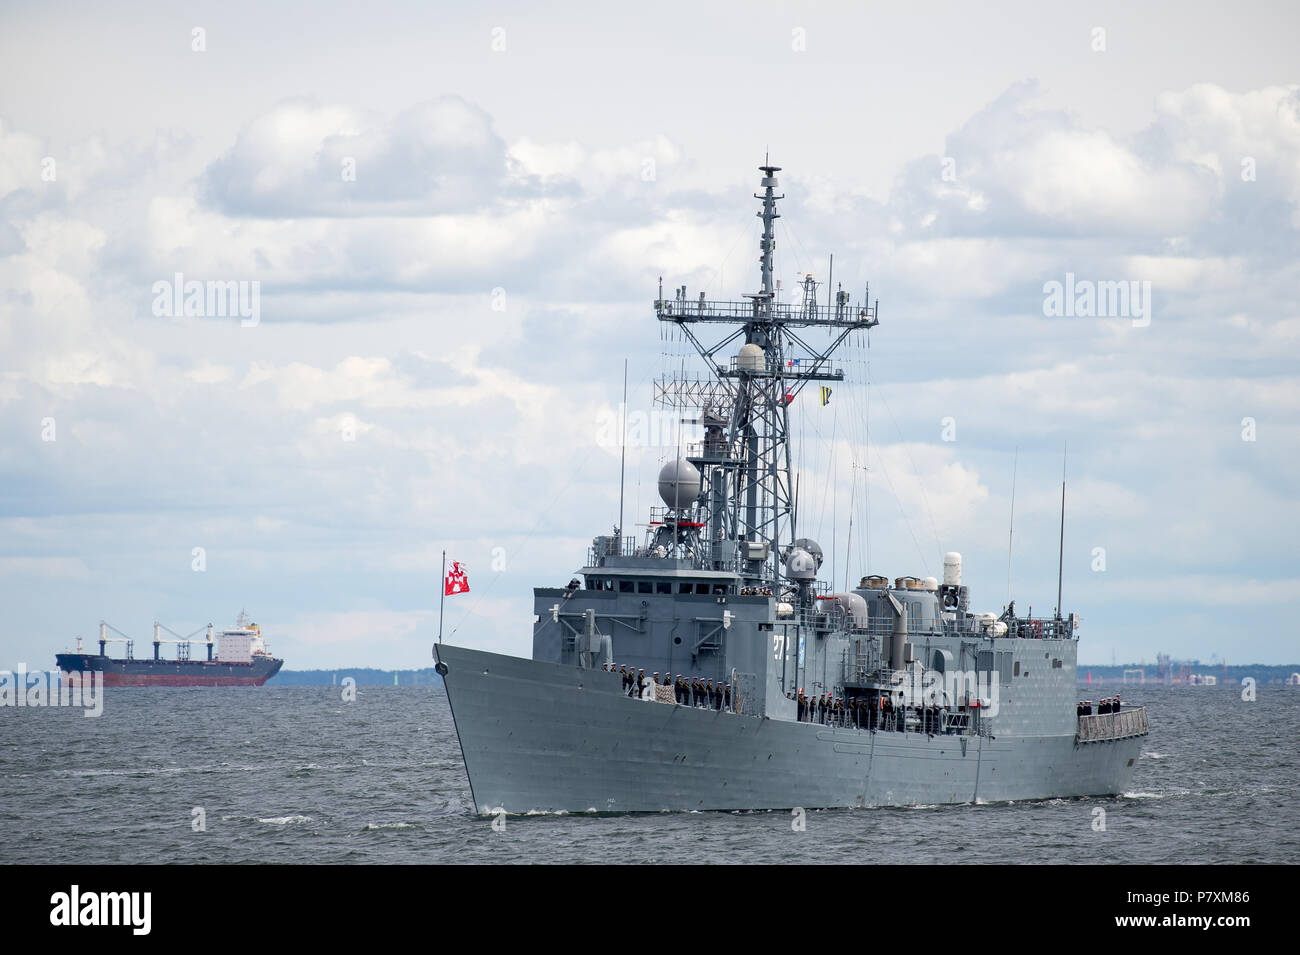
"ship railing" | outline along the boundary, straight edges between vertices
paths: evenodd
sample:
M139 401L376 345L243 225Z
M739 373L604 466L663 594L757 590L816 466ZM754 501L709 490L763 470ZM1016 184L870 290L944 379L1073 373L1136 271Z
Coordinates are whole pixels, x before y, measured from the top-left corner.
M1070 618L1057 619L1053 618L1016 617L1009 619L998 617L999 621L1008 625L1004 638L1036 639L1071 639L1075 637L1074 627ZM951 635L972 635L982 637L994 636L993 630L976 615L971 615L959 622L945 621L942 627L943 633Z
M692 298L688 296L655 300L656 315L661 320L678 320L751 321L761 308L768 310L774 319L789 324L811 323L847 326L868 326L874 324L877 315L875 305L866 306L840 302L830 305L824 305L808 302L790 303L784 302L732 301Z
M796 613L797 620L804 626L820 630L833 629L840 630L855 636L887 636L893 633L893 621L882 618L860 618L849 613L842 608L822 603L811 609L800 608ZM909 632L909 640L915 635Z
M991 722L981 717L979 708L935 711L909 706L904 710L880 710L824 709L819 712L814 702L805 711L802 721L831 727L867 730L882 732L923 733L928 735L991 736Z
M738 715L761 716L756 676L752 673L737 673L733 668L729 694L704 703L696 703L689 697L684 701L678 701L675 683L661 684L649 678L642 689L633 688L628 695L643 701L682 706ZM726 684L716 680L715 685L721 690Z
M1069 618L1015 617L1008 621L1004 620L1008 627L1006 638L1017 637L1023 639L1069 639L1073 637L1073 629Z
M731 448L725 439L692 443L685 444L684 456L688 459L717 460L730 460L734 458Z
M635 556L637 548L636 539L631 536L611 536L597 537L588 551L588 566L598 566L605 557L626 557Z
M1123 708L1120 712L1079 716L1076 741L1080 743L1096 742L1121 739L1148 735L1147 709L1143 706Z
M754 302L707 300L684 298L659 299L655 303L657 316L662 320L668 319L681 320L715 319L748 321L754 317L756 311Z
M703 510L696 508L685 508L681 509L662 506L650 507L650 521L651 525L670 524L689 527L701 527L705 525L707 515Z
M894 628L894 622L892 618L876 617L868 617L864 625L859 628L861 632L867 635L887 637L893 634ZM910 632L907 637L910 639L912 635Z
M719 366L719 372L733 377L739 375L742 371L766 377L777 377L794 380L804 379L823 380L838 380L843 378L843 368L824 361L819 362L816 358L802 359L787 359L783 362L765 359L761 368L752 368L738 356L732 356L728 365L725 369Z
M711 544L707 542L689 552L675 551L644 546L637 543L636 538L598 537L586 550L586 567L601 567L608 557L657 557L661 559L688 560L693 570L721 570L726 573L739 573L744 562L736 558L736 543L727 541ZM687 516L679 513L671 519L685 525L687 520L703 522L703 511L693 511ZM662 520L670 508L658 508L656 520Z

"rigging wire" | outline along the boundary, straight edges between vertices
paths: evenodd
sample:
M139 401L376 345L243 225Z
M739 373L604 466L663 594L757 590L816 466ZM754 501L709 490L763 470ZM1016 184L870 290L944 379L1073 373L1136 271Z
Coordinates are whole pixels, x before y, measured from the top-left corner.
M929 521L939 554L943 552L943 548L929 503L922 478L911 453L910 448L886 399L882 395L879 399L884 406L898 434L901 445L911 465L921 497L926 516ZM928 561L925 566L928 572Z
M569 478L552 499L549 505L539 511L537 520L529 531L525 533L519 545L513 552L512 560L527 552L528 545L534 541L543 522L552 511L555 505L579 477L586 475L586 466L600 446L593 442L575 469L571 469ZM461 614L447 636L453 636L463 624L475 615L475 610L491 592L507 571L502 570L494 573L489 579L488 584L476 593L473 601ZM651 367L639 380L636 387L641 388L653 372ZM639 514L640 476L638 477L637 510ZM445 581L439 580L439 587L445 587Z

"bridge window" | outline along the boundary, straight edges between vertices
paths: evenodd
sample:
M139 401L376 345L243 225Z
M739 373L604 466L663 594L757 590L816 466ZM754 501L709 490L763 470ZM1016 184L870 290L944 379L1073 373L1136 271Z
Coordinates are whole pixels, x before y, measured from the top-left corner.
M619 580L619 593L632 593L635 589L634 582L626 580Z
M679 583L678 588L678 593L683 594L689 594L693 592L694 585L688 582L686 583Z
M696 594L709 594L709 585L704 583L696 584Z
M637 586L638 592L644 594L648 594L652 592L651 582L647 581L638 581Z
M671 594L672 590L670 582L657 582L655 586L655 591L659 594Z

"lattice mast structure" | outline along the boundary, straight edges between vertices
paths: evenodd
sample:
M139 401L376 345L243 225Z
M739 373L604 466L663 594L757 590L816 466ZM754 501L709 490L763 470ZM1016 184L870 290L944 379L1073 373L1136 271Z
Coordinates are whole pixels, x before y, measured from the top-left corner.
M775 227L779 166L765 165L757 199L761 200L760 289L743 295L744 301L711 301L702 292L696 300L688 299L684 285L670 299L663 296L662 281L655 306L658 320L675 324L709 369L709 380L662 379L656 386L656 401L666 406L699 408L706 431L706 441L686 455L704 475L701 498L708 510L706 560L715 569L735 568L750 585L779 588L783 557L796 540L796 512L790 449L790 405L809 382L843 382L843 369L832 364L831 356L851 334L878 325L878 301L871 302L867 285L861 304L850 304L850 293L838 288L824 306L818 303L813 276L804 278L802 299L797 303L778 302L774 280ZM808 330L820 328L829 331L825 347L815 347L809 340ZM709 441L711 432L726 439Z

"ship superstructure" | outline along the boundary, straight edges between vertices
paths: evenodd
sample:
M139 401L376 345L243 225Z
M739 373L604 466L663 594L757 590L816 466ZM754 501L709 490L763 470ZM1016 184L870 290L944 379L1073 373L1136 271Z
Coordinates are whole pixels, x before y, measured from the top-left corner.
M779 166L761 168L760 287L737 301L713 301L679 287L654 301L656 316L694 346L708 377L667 376L655 384L656 400L702 426L703 440L683 447L659 472L660 507L652 508L644 538L615 533L597 536L578 575L564 588L536 588L532 660L436 645L477 811L630 811L912 805L1108 794L1123 791L1147 728L1145 709L1119 706L1094 716L1076 701L1077 615L1021 616L1011 601L1001 614L973 612L958 553L945 554L943 578L862 576L858 586L837 591L822 579L823 549L797 532L797 496L791 479L790 406L808 384L843 381L833 355L845 340L878 325L878 303L840 290L823 306L810 276L798 302L780 302L772 274Z
M284 662L272 655L262 635L260 627L241 612L234 626L215 635L212 623L206 626L206 659L192 659L192 644L204 628L183 637L158 622L154 623L152 658L136 659L134 653L135 640L101 620L99 626L99 653L84 654L81 637L77 637L77 652L55 654L60 671L69 673L102 672L105 686L261 686L278 672ZM111 641L125 644L125 657L109 658L106 647ZM176 645L176 658L168 660L162 657L163 643ZM163 630L172 634L172 638L162 637ZM109 630L119 635L110 638Z

